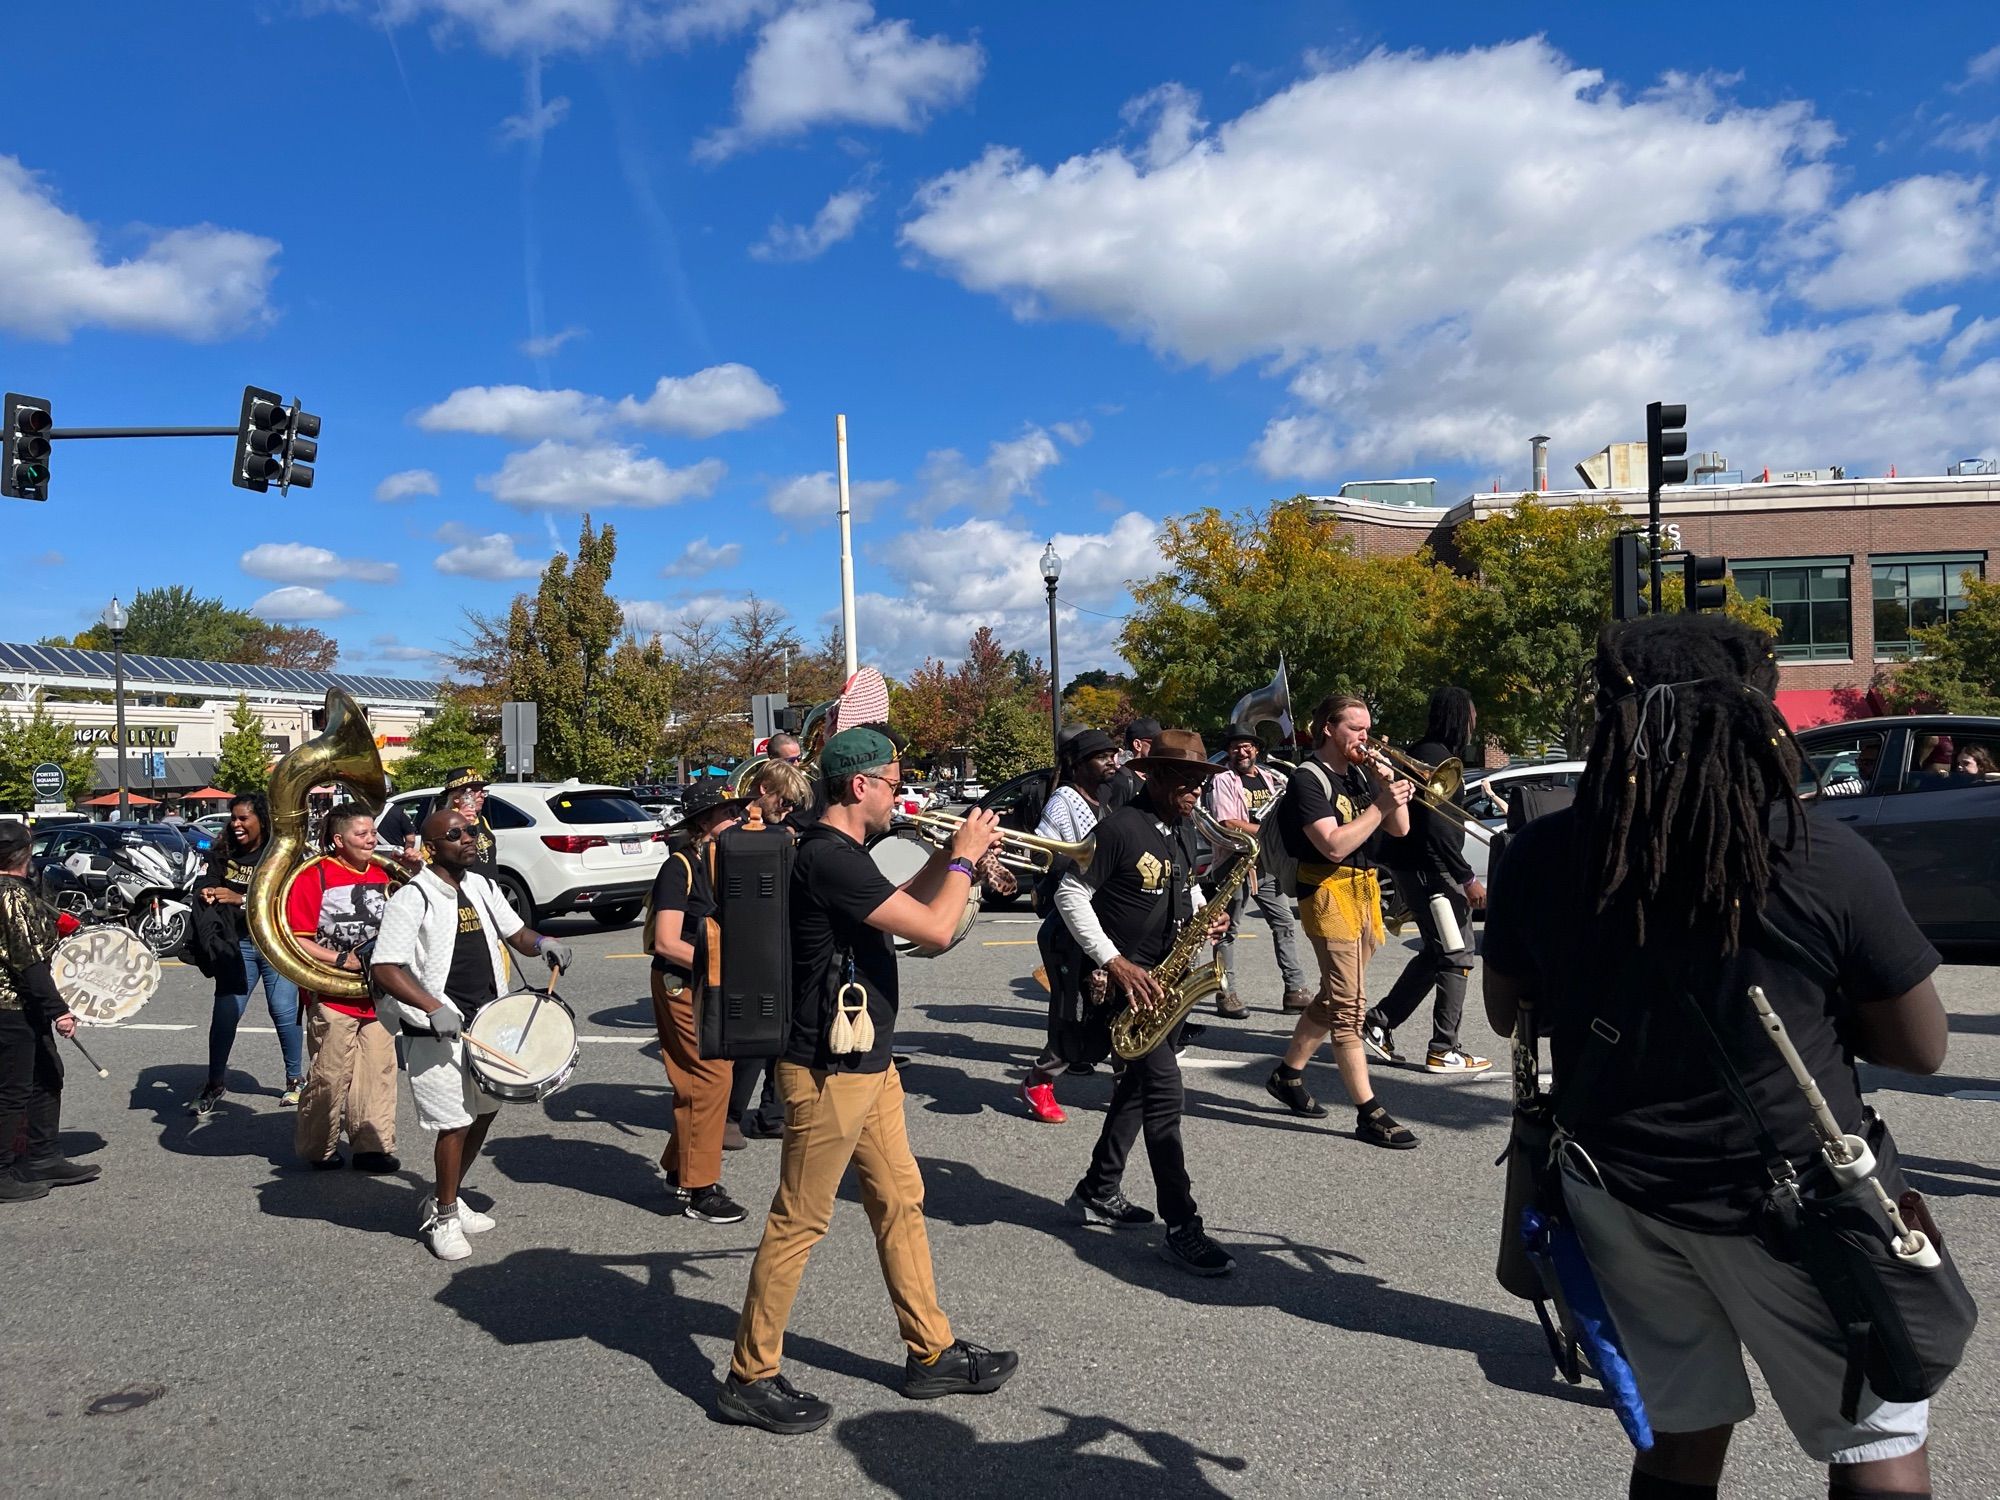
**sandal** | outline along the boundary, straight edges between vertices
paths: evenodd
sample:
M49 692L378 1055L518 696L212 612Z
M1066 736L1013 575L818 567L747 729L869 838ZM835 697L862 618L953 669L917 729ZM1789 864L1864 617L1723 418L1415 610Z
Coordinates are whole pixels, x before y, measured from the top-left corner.
M1411 1149L1417 1146L1419 1140L1411 1130L1393 1119L1383 1107L1376 1105L1370 1112L1360 1118L1354 1132L1356 1138L1366 1143L1390 1149Z

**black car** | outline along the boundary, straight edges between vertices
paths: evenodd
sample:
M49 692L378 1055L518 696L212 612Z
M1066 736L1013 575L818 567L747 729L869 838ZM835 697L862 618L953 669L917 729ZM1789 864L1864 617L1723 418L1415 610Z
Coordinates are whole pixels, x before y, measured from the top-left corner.
M1797 735L1808 762L1800 787L1814 818L1845 823L1875 846L1895 875L1907 907L1925 933L1935 941L2000 943L2000 717L1937 715L1869 719L1815 727Z

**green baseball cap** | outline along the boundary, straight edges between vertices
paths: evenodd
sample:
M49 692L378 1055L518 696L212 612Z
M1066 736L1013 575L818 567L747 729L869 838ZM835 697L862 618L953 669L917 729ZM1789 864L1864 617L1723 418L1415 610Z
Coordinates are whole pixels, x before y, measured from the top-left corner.
M899 753L891 740L878 730L866 727L856 727L839 732L824 746L819 763L821 771L829 778L838 779L875 770L896 761Z

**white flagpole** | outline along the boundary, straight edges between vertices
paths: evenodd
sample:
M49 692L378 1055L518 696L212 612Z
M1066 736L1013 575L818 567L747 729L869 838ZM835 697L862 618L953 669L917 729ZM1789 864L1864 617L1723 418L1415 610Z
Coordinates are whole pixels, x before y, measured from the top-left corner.
M858 668L851 533L847 438L845 416L839 413L836 417L836 434L842 621L846 677L852 679Z

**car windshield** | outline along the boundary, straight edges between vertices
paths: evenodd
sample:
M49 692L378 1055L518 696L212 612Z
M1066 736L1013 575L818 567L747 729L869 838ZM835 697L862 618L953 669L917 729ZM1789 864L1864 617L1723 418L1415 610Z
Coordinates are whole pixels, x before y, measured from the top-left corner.
M567 824L596 824L643 823L654 821L637 802L622 792L586 791L552 794L548 800L550 808L558 820Z
M185 849L186 843L178 829L171 825L145 825L136 827L122 827L115 830L119 841L125 844L145 843L158 845L177 853Z

